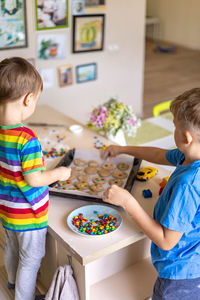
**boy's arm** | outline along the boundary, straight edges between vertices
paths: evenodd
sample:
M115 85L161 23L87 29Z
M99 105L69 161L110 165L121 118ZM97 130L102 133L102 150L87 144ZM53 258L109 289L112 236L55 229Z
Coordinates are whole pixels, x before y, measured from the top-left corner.
M71 168L65 167L60 167L52 170L46 171L37 171L23 175L25 180L30 186L35 187L40 187L48 185L59 180L62 181L67 180L70 176L71 172Z
M150 147L130 146L121 146L111 145L103 152L102 157L104 159L110 158L114 157L119 154L126 154L131 155L140 159L144 159L145 160L153 163L167 165L171 165L169 161L166 158L166 154L167 150L155 147Z
M163 226L148 215L133 196L127 191L121 188L116 185L112 185L104 194L103 200L109 203L122 206L133 218L138 225L149 238L159 247L164 250L169 250L173 248L177 244L181 237L182 237L183 233L170 230Z

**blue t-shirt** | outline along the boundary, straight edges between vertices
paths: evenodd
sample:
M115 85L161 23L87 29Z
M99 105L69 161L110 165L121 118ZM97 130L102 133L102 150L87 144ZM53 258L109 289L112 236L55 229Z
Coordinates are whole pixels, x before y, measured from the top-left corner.
M177 167L170 177L154 208L154 219L168 229L183 233L183 234L180 240L174 247L174 248L168 251L163 250L152 242L151 249L152 262L157 271L160 278L177 279L190 279L200 277L200 160L194 162L190 165L182 165L184 158L184 154L177 149L167 151L166 156L167 159L171 164Z

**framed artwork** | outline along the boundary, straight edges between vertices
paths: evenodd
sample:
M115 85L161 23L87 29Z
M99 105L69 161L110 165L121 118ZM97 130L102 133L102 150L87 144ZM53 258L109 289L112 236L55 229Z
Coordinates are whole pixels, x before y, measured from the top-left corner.
M3 0L1 1L0 2L0 50L18 48L27 47L27 37L26 14L26 9L25 0Z
M37 58L42 60L57 59L64 59L66 55L66 34L61 34L58 33L54 34L39 34L37 37Z
M68 0L35 0L36 21L36 29L39 30L55 29L68 27Z
M106 1L107 0L85 0L85 6L88 7L89 7L104 6Z
M44 89L53 88L54 84L54 69L52 68L46 68L44 69L40 69L39 72L42 78L43 82L43 87Z
M62 66L58 68L59 79L59 83L61 87L69 85L73 84L72 83L72 66L70 65L64 65L66 66Z
M95 63L91 63L89 64L85 64L76 66L76 79L77 83L81 83L94 80L97 78L97 64Z
M105 11L106 7L106 0L85 0L85 13L94 13L101 12Z
M80 15L84 14L85 4L85 0L72 0L72 15Z
M103 50L104 38L104 23L105 15L103 14L91 14L93 15L89 15L73 16L73 50L72 48L73 53L87 52L92 51L99 51Z

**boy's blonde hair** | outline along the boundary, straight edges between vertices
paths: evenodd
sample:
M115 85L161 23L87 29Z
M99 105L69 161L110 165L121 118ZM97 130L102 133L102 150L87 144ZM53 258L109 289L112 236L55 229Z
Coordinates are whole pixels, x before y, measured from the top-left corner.
M25 95L29 93L37 94L42 89L43 85L41 77L37 70L27 60L20 57L13 57L11 58L7 58L0 62L0 104L6 101L16 100Z
M171 111L183 130L192 130L197 132L195 133L200 133L200 88L194 88L192 89L187 91L175 98L172 102L170 106L170 111Z

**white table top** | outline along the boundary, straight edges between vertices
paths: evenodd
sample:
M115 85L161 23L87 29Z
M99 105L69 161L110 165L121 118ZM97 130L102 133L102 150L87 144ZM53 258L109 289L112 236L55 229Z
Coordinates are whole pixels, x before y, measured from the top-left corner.
M71 211L81 206L91 204L91 202L71 199L54 196L50 196L49 222L49 226L48 230L50 234L75 256L78 261L83 265L85 265L97 259L112 253L137 241L145 237L141 230L136 225L130 216L120 208L117 208L122 215L123 220L122 224L118 230L107 235L97 236L80 236L69 229L67 225L67 217ZM66 125L66 141L69 147L93 147L95 133L84 127L83 132L77 135L72 133L67 128L75 122L73 120L62 114L47 106L41 106L37 108L35 115L27 121L36 122L41 122L64 124ZM162 178L170 174L170 170L159 167L159 171L157 175L147 182L140 182L136 181L133 187L133 195L141 204L149 214L152 214L154 206L157 200L160 187L159 184L161 182ZM154 197L145 199L142 195L142 189L150 189ZM40 135L41 128L35 127L35 131ZM107 144L111 143L102 137L99 138ZM142 166L150 163L148 163L143 161ZM59 132L58 128L55 129Z

